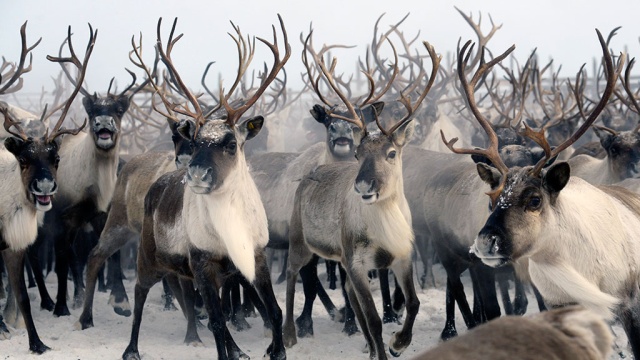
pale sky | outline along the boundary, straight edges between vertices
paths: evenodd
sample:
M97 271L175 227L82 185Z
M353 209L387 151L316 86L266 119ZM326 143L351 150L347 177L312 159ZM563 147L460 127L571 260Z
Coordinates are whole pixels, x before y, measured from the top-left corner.
M358 45L357 49L336 53L342 65L347 64L346 72L351 72L357 57L362 55L371 39L375 20L386 11L380 29L386 29L410 11L410 15L401 28L410 38L421 30L420 39L429 41L439 53L455 52L458 37L475 40L475 34L455 9L454 5L478 18L478 11L482 11L484 32L490 29L489 13L496 24L503 25L488 45L496 54L516 43L515 56L522 61L535 46L542 61L554 57L554 64L563 64L562 77L573 76L581 64L587 62L590 71L593 57L601 54L594 28L599 28L605 35L616 26L623 26L611 45L616 52L627 49L630 57L640 55L638 15L640 11L640 0L583 1L541 0L533 2L488 0L434 1L388 0L356 1L343 0L307 1L274 0L262 1L215 1L163 0L159 1L103 0L0 0L2 19L0 23L0 53L10 61L18 61L20 46L19 27L28 19L27 35L29 45L42 36L42 42L34 51L33 71L25 76L25 92L39 92L42 87L51 88L51 76L57 75L60 67L46 60L45 55L56 55L60 44L65 38L68 24L72 26L74 44L81 57L88 38L88 22L100 31L89 66L87 77L89 91L105 92L111 77L115 76L121 85L131 80L123 67L136 70L128 59L131 37L142 32L146 61L151 63L157 19L162 15L166 35L174 16L179 17L177 31L185 34L174 50L174 61L188 86L197 91L201 88L200 77L208 61L216 61L212 73L221 72L228 83L235 75L237 56L234 44L226 33L232 31L229 20L240 26L244 33L271 39L271 24L277 24L277 13L282 14L293 50L292 56L285 68L296 83L302 68L300 57L302 46L299 40L300 33L308 31L309 23L313 22L315 43L317 48L323 43L338 43ZM253 67L258 68L265 60L271 63L271 56L264 46L258 45ZM211 76L209 83L214 89L217 76Z

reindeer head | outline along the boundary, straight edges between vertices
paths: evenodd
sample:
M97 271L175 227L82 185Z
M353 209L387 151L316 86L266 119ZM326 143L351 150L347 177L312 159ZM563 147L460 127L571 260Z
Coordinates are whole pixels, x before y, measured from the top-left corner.
M99 97L95 94L84 97L83 104L89 118L90 133L95 143L97 149L107 152L117 147L121 125L122 118L128 109L130 102L129 96L124 94L117 95L108 94L107 97Z
M545 156L533 166L508 168L498 154L497 136L477 108L473 94L476 82L489 69L508 55L514 47L487 63L481 65L469 84L465 75L466 62L469 56L465 56L470 41L463 47L458 58L458 72L470 109L489 136L491 145L487 150L453 148L454 141L446 142L449 148L456 153L479 154L486 155L497 167L492 168L478 164L478 172L481 178L491 186L492 191L488 194L491 198L493 211L472 245L470 252L476 255L487 265L497 267L520 258L532 255L543 245L545 228L559 212L572 210L560 208L559 201L560 193L568 183L570 178L570 168L567 162L556 163L544 171L544 166L553 158L583 135L606 106L625 61L624 53L619 57L619 66L615 68L604 40L598 30L598 35L604 56L604 62L607 69L607 85L599 102L580 128L570 137L555 148L551 148L545 137L545 129L534 131L525 125L524 135L544 148ZM576 84L581 81L582 68L576 77ZM577 96L577 85L573 89Z
M258 134L265 121L261 115L256 117L243 121L236 125L229 124L226 119L209 120L202 125L197 133L194 133L195 127L192 122L186 122L178 128L178 132L189 141L192 151L191 159L187 165L186 182L192 191L199 194L206 194L221 189L231 173L244 163L244 143Z
M612 171L621 180L632 177L637 177L640 173L640 134L637 130L618 132L608 128L594 126L593 128L600 140L601 145L605 150L607 154L607 160Z
M402 183L402 159L401 154L403 148L411 137L414 125L412 120L403 122L392 132L377 131L366 135L358 146L355 155L360 166L354 184L354 190L362 199L365 204L372 204L378 201L382 201L393 195Z
M4 146L17 160L26 198L32 203L37 210L44 211L50 210L52 206L52 196L57 192L56 175L60 158L58 154L59 147L58 136L65 134L76 135L85 126L86 122L79 128L71 130L61 128L67 113L72 103L79 91L79 86L76 86L69 98L65 103L61 115L51 133L47 130L43 131L43 135L36 137L25 131L19 122L15 121L6 106L0 106L0 112L4 117L4 130L11 135L4 142ZM83 63L78 62L80 70L77 83L81 84L84 78L88 61L94 46L97 33L90 28L90 37ZM47 112L46 107L38 123L42 124ZM28 49L23 45L23 51L33 49L35 45ZM70 41L71 31L69 26L68 38ZM22 29L24 43L24 33L26 22ZM4 87L0 90L0 94L5 93Z
M329 108L319 104L315 104L310 112L314 119L325 126L327 135L326 142L329 149L332 155L339 159L352 159L356 148L362 139L363 133L361 128L347 121L340 119L348 115L348 109L335 105ZM379 115L384 107L384 102L376 102L372 104L366 105L362 108L357 108L356 111L361 117L365 119L365 123L371 122L375 122L375 117Z
M283 59L280 58L275 27L273 29L273 43L257 38L261 42L268 46L274 57L274 64L268 73L261 74L262 82L251 98L238 102L237 108L229 104L229 99L249 65L253 56L253 46L244 42L238 27L234 26L239 38L233 37L238 49L240 62L236 80L227 94L220 86L220 104L205 114L197 99L185 85L171 59L171 53L175 44L183 35L179 34L174 40L174 35L177 19L175 19L166 46L163 46L161 39L161 17L158 22L156 48L160 58L169 70L177 88L187 99L193 111L186 105L174 105L166 98L152 79L151 72L143 63L141 45L137 46L132 38L133 51L138 61L131 58L136 66L143 68L147 74L151 85L162 100L169 114L162 114L170 121L176 148L176 165L181 162L175 135L179 135L190 145L191 157L188 162L185 180L190 189L196 194L208 194L212 192L224 190L225 184L232 183L232 174L246 169L244 146L246 141L255 137L261 129L265 120L261 115L239 122L240 118L259 98L270 85L289 58L291 52L282 18L278 16L283 34L286 51ZM191 119L179 121L176 116L176 112L186 116ZM213 118L219 109L223 109L227 113Z
M32 202L36 209L42 211L47 211L51 209L52 205L51 198L57 192L56 175L59 161L58 146L58 142L47 142L42 138L26 138L12 136L6 139L4 143L6 149L14 155L18 161L22 181L27 199Z

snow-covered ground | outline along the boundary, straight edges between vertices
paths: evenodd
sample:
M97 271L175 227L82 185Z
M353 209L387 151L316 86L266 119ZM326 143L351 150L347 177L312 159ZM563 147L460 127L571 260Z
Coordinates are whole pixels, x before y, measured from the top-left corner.
M96 293L94 305L94 327L83 331L73 330L82 309L71 309L71 317L54 318L52 313L39 309L38 291L34 288L29 290L36 327L44 343L53 349L41 356L31 355L28 350L28 341L25 329L12 329L11 340L0 341L0 359L20 359L31 358L44 360L53 359L119 359L128 343L131 329L132 317L125 318L115 314L109 305L107 293ZM199 329L199 334L205 346L200 348L183 345L187 322L180 311L164 311L161 296L162 285L158 284L151 290L144 311L139 344L140 354L144 360L177 359L216 359L215 343L211 332L204 328ZM331 320L318 300L314 309L314 338L298 338L298 344L287 350L287 358L308 360L321 359L368 359L362 351L365 341L361 333L349 337L341 333L342 325ZM407 350L401 355L400 359L410 359L423 350L437 345L445 318L444 302L445 298L444 285L436 289L418 290L421 306L415 323L413 341ZM262 323L259 318L248 318L252 328L243 332L237 332L230 327L232 335L242 350L253 359L261 359L271 339L264 337ZM384 324L383 339L388 342L393 332L398 331L402 326L395 324ZM284 312L285 298L285 284L273 286L280 305ZM296 317L301 312L303 297L302 286L298 283L296 295ZM125 284L133 307L134 274L129 274ZM327 290L338 307L344 302L339 290ZM618 344L626 347L626 338L620 326L615 326ZM48 290L55 296L56 286L55 274L51 274L47 279ZM372 286L378 309L382 308L377 284ZM445 284L444 272L438 267L435 272L439 284ZM538 311L534 296L529 296L529 311ZM457 320L459 334L467 331L459 314ZM464 282L468 297L472 302L472 291L467 277ZM320 266L318 270L323 271L325 266ZM321 280L326 277L321 273Z

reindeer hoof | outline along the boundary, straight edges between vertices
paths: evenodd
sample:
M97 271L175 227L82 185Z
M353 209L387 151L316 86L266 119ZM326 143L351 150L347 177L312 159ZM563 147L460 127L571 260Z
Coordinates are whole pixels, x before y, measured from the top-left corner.
M398 315L394 312L390 312L388 313L383 315L383 320L382 318L383 324L392 323L399 323L399 319Z
M389 343L389 353L395 357L399 357L410 344L411 342L411 335L405 337L402 332L398 332L393 334Z
M296 344L297 342L296 333L295 327L292 322L288 321L285 321L283 328L283 340L285 347L290 348Z
M263 359L278 360L285 360L286 358L286 353L284 348L282 347L278 349L274 349L273 343L271 343L267 349L266 353L263 357Z
M313 322L311 318L309 317L300 317L296 319L296 325L298 329L297 335L301 338L308 337L312 337L314 334L313 326Z
M92 317L86 317L81 316L78 321L74 324L74 329L77 330L84 330L90 328L94 326Z
M131 345L129 345L123 354L122 359L125 360L141 360L140 354L139 354L137 350L133 350L131 347Z
M45 345L38 339L34 344L30 344L30 351L36 354L42 354L50 349L49 347Z
M231 322L232 326L237 330L235 331L241 332L250 329L251 327L244 317L236 315L231 320Z
M53 311L55 306L55 304L50 297L46 299L42 299L41 301L40 308L48 311Z
M121 316L127 317L131 316L131 308L127 298L126 297L122 300L117 300L115 295L112 294L109 299L108 304L112 306L114 310L115 313Z
M65 316L69 316L71 315L69 310L66 304L58 304L58 302L55 306L53 313L55 317Z
M457 331L455 327L447 325L443 330L440 337L442 341L446 341L452 338L458 336Z
M4 323L4 322L1 321L1 316L0 318L0 340L7 340L11 338L11 335L8 329Z
M350 321L345 321L345 324L343 329L342 332L348 334L346 335L351 336L359 332L359 331L358 327L356 323L353 319Z

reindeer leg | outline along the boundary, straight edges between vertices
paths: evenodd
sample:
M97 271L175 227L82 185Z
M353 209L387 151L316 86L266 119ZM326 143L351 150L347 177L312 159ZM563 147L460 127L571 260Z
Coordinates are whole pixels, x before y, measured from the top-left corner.
M350 307L354 313L354 317L356 317L362 326L363 334L365 338L366 344L366 350L368 350L370 354L370 358L375 358L375 353L370 349L375 349L375 345L367 326L362 325L366 323L366 319L364 314L358 302L357 297L348 279L346 277L342 285L345 290L345 296L351 299L349 302L351 304Z
M24 277L24 273L25 251L14 252L9 250L3 250L2 256L6 264L9 277L10 284L13 290L14 295L25 322L29 341L29 350L35 353L41 354L50 349L40 339L38 335L34 324L28 295Z
M265 356L268 355L271 360L283 360L287 358L283 341L282 316L282 312L277 302L271 282L270 273L266 261L264 249L257 249L255 254L256 278L254 281L254 285L257 292L265 306L273 328L272 335L273 333L272 341L267 350Z
M0 340L7 340L11 338L11 335L6 325L3 320L2 314L0 314Z
M227 337L228 333L224 316L222 311L220 298L218 294L218 286L216 282L216 275L222 272L220 264L215 262L208 253L197 249L190 249L190 266L196 283L200 293L203 298L205 306L209 315L211 330L215 339L218 359L223 360L228 360L231 355L232 359L233 354L227 354Z
M351 286L348 290L350 301L362 328L364 333L369 333L367 340L369 346L370 358L387 359L382 336L382 322L376 308L369 286L369 282L366 271L353 263L353 259L346 253L347 257L345 269L349 280L348 282Z
M180 304L187 319L187 331L184 342L188 345L195 346L202 346L203 344L197 332L197 324L195 314L195 291L192 280L188 279L184 279L180 278L179 283L182 290L180 296L176 295L177 300ZM180 293L177 288L173 293L178 294Z
M475 269L477 276L481 299L482 309L483 312L487 321L500 317L501 313L500 307L498 302L495 284L495 269L489 267L481 263L478 263L471 267L472 272Z
M509 289L509 282L508 275L509 274L505 273L506 269L499 269L496 274L496 281L498 284L500 291L503 305L506 315L514 315L514 308L510 298Z
M247 280L247 279L241 276L239 280L244 289L245 301L249 301L255 306L263 321L265 337L272 337L272 330L273 328L266 309L265 305L260 298L256 290Z
M317 276L317 270L318 256L314 255L311 261L300 269L300 275L302 279L304 295L305 295L305 301L301 315L295 321L298 331L297 333L298 337L302 338L314 335L313 328L312 312L313 304L317 295L317 286L316 282Z
M40 307L44 309L51 312L54 308L55 304L51 298L46 287L39 257L39 252L41 247L44 240L43 238L38 237L35 243L30 246L27 251L27 255L32 266L34 274L34 278L40 294L41 302Z
M404 259L397 259L393 265L392 269L397 279L403 294L405 294L407 316L401 331L397 332L393 335L389 344L389 350L392 355L397 357L410 345L412 337L412 329L419 309L420 303L417 296L413 280L413 271L411 257Z
M348 278L345 270L342 264L338 264L341 281L341 286L343 294L345 301L345 306L343 310L343 316L344 326L342 331L349 336L356 334L359 331L356 322L356 316L346 289L346 283L348 282Z
M56 257L55 266L55 270L58 282L58 290L56 298L56 303L53 314L56 316L71 316L67 304L67 280L69 268L69 257L72 250L71 249L69 238L71 230L67 230L66 236L62 236L55 239L55 253Z
M138 340L144 305L151 287L161 279L159 278L141 279L140 275L135 286L134 295L135 293L134 314L130 342L122 356L123 360L141 360L138 348ZM144 278L148 278L148 276L144 276Z
M327 279L329 283L329 287L332 291L336 289L337 276L336 271L337 266L337 262L330 260L325 259L326 270L327 274Z
M545 305L544 299L539 291L536 286L532 283L531 282L531 286L537 301L539 309L540 312L545 311L547 310L546 303Z
M233 275L225 281L232 283L231 284L231 323L236 329L239 332L247 330L251 328L250 324L246 320L242 306L242 302L240 296L240 285L239 278L242 275L238 273Z
M97 277L100 268L109 257L118 251L121 247L125 245L131 232L127 227L121 227L111 228L107 227L102 234L97 246L93 248L88 257L86 279L87 283L82 313L76 325L77 328L86 329L93 326L93 319L92 310ZM113 289L109 302L112 306L115 302L113 293L117 287L118 282L122 287L123 292L124 288L122 282L122 278L112 278ZM131 311L129 307L128 314L116 311L120 315L131 316ZM126 291L124 295L126 299ZM126 305L129 305L127 300Z
M286 274L289 252L288 250L284 250L281 255L281 265L282 263L281 269L282 269L278 278L276 281L276 284L280 284L286 280L287 272Z
M5 285L4 287L3 278L4 269L5 267L3 259L2 261L2 256L0 256L0 300L5 298L6 296Z
M393 311L397 314L398 318L401 318L405 309L406 301L405 297L399 284L397 278L394 273L394 279L395 287L394 292L392 298L392 307Z
M177 294L177 289L170 285L169 282L168 277L164 277L162 281L163 290L162 297L164 301L164 305L163 310L166 311L177 310L173 304L174 293L181 307L184 305L180 302L181 300ZM194 303L195 301L195 292L194 294ZM184 313L184 307L183 310Z
M515 287L514 313L517 315L523 315L526 313L528 305L528 300L523 282L516 276L514 277Z
M382 297L383 305L383 323L398 323L399 319L397 314L393 311L392 307L390 290L389 283L389 269L378 269L378 273L380 284L380 289Z

